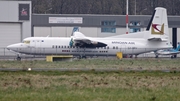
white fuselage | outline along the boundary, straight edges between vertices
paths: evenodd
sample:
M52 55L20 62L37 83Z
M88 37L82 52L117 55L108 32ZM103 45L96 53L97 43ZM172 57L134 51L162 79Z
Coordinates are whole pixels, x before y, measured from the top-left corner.
M155 50L171 48L171 46L167 45L167 42L160 42L148 41L147 39L141 38L91 38L91 40L105 43L107 45L106 47L92 48L84 48L74 47L70 47L69 43L71 39L72 38L62 37L29 37L31 38L26 38L23 43L20 43L7 46L7 48L11 50L19 53L35 55L77 55L96 56L102 56L113 55L115 56L117 52L122 52L123 54L132 55L136 55L148 52L155 51Z

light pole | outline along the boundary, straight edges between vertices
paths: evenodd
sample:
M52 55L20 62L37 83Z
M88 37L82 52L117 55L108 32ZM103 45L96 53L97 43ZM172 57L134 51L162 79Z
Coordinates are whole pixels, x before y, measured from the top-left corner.
M135 1L135 6L134 13L136 16L136 0Z
M128 4L129 6L128 0L126 0L126 33L127 35L129 31L128 30Z

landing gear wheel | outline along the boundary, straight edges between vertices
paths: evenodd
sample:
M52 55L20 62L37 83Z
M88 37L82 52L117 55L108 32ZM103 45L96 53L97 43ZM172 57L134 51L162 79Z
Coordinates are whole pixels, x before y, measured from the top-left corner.
M133 55L130 55L130 58L133 58Z
M158 56L157 54L155 58L158 58Z
M137 58L138 54L134 56L136 57L134 58Z
M86 56L82 56L82 58L86 59Z
M78 59L82 59L82 58L81 54L78 58Z
M171 56L171 59L175 58L173 57L175 56Z
M17 61L21 61L21 59L20 54L17 54L17 58L16 59Z
M18 60L16 61L21 61L21 57L18 56L16 59Z

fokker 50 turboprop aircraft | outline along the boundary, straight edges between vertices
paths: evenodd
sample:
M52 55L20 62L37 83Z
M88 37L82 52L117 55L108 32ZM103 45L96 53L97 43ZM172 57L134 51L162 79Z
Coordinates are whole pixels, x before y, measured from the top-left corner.
M157 59L158 57L158 55L171 55L171 58L174 58L174 55L176 55L180 53L180 43L176 49L170 49L162 50L158 50L154 52L156 56Z
M146 31L139 32L130 34L119 35L108 37L101 38L97 37L88 37L84 35L80 32L75 31L71 37L33 37L25 38L22 43L13 44L8 46L7 45L7 49L12 50L12 51L24 54L39 55L50 55L54 54L56 55L60 54L62 55L66 54L67 55L72 54L70 55L87 56L115 56L117 52L122 52L124 56L125 55L136 55L136 56L140 54L158 50L172 48L172 46L169 41L169 34L167 17L167 13L166 9L161 7L159 7L155 8L155 9L148 26L146 30Z

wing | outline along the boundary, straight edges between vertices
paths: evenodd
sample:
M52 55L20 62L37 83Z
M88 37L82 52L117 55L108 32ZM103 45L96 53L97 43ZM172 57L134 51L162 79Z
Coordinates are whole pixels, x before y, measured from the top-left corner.
M89 48L104 47L108 45L104 43L93 39L94 38L87 37L83 34L80 32L75 32L74 31L73 36L71 36L70 46L72 47L73 46L83 48Z
M91 39L85 38L74 38L73 41L73 43L74 41L73 46L84 48L92 48L101 47L105 47L108 45L102 42L96 41L95 41Z

